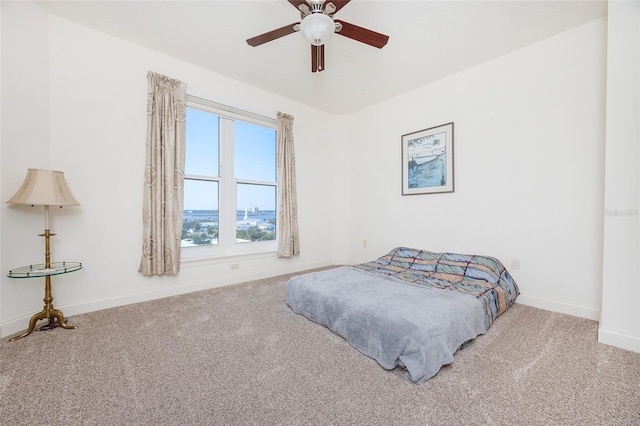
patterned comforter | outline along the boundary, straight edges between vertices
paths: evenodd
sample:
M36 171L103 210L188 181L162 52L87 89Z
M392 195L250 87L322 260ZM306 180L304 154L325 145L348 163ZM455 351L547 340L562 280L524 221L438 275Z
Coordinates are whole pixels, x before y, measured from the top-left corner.
M356 265L352 267L383 276L391 276L401 280L429 287L455 291L474 296L480 300L484 306L485 324L488 329L496 318L503 313L512 305L519 293L517 285L509 273L499 260L491 257L450 253L436 253L428 251L404 247L393 248L388 254L373 261Z

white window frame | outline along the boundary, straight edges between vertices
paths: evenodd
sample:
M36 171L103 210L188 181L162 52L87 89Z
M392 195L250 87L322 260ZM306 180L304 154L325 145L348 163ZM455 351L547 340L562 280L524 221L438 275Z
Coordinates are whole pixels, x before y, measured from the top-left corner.
M276 129L276 119L249 112L191 95L187 95L187 107L211 113L219 116L219 177L213 177L185 174L185 179L191 179L218 182L218 210L219 232L217 245L188 247L181 248L181 261L198 260L252 254L277 253L277 232L275 240L238 243L236 239L235 227L230 227L229 222L236 223L237 207L236 189L238 184L253 184L275 186L277 198L278 190L277 176L273 182L266 182L235 178L233 169L234 161L234 126L233 120L239 120L253 124ZM276 219L278 216L276 199Z

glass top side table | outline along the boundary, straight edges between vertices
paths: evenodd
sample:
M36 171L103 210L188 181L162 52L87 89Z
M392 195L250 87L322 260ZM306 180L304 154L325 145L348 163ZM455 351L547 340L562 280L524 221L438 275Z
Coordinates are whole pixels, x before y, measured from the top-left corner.
M11 269L7 275L10 278L32 278L45 277L45 296L43 300L45 304L42 311L31 317L28 329L21 334L10 339L11 342L27 336L34 330L37 322L42 319L47 319L49 324L40 328L43 329L51 329L58 326L65 329L75 329L77 326L67 325L62 311L55 309L52 302L53 298L51 292L51 276L64 274L74 272L82 269L82 263L78 262L51 262L48 264L37 264Z

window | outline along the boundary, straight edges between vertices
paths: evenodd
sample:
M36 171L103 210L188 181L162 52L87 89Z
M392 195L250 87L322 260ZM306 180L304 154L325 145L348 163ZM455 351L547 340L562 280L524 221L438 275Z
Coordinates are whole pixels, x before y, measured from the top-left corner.
M188 95L186 122L186 149L184 199L184 217L181 247L184 259L219 255L276 250L277 187L276 178L276 139L275 120L238 110Z

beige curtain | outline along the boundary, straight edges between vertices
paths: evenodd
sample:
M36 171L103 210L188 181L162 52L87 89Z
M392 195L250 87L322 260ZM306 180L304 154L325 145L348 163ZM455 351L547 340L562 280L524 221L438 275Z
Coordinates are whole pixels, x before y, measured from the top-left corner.
M295 173L295 161L293 131L293 116L278 112L277 117L277 167L278 189L278 204L279 215L277 224L278 240L277 257L291 257L300 253L297 215L297 203Z
M180 250L183 216L183 193L186 135L186 85L180 81L148 71L146 158L146 165L144 181L143 216L143 237L142 258L139 270L144 276L175 274L180 270Z

